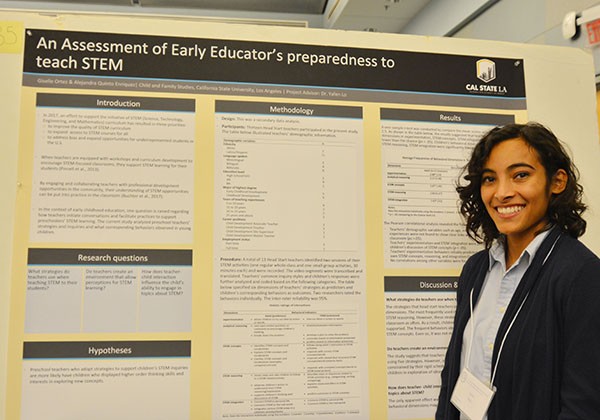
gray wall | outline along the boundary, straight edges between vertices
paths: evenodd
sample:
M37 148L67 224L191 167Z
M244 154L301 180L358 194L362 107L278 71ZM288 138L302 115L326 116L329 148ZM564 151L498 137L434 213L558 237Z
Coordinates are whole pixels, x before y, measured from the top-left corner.
M500 0L455 34L454 37L527 43L587 48L585 28L581 28L580 37L574 40L565 40L562 36L562 22L565 15L570 11L575 11L579 13L594 6L600 6L599 0ZM600 46L592 50L594 57L596 75L600 74Z

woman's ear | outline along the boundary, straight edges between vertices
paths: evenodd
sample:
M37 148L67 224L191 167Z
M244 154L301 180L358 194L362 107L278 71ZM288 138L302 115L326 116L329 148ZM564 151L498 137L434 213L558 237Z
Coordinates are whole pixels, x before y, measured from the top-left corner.
M553 176L551 181L550 192L553 194L558 194L562 193L565 189L567 184L568 179L568 175L565 170L559 168Z

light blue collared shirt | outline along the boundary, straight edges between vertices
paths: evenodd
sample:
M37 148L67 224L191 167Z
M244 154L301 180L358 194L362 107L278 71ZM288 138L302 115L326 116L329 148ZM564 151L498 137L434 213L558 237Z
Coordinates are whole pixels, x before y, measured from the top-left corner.
M492 373L492 358L496 336L504 314L518 285L529 266L541 244L550 231L546 231L539 234L533 239L513 265L507 271L504 245L497 241L491 247L489 253L489 268L477 302L473 302L474 306L474 311L465 328L463 335L463 341L461 353L461 368L468 367L469 371L485 384L490 384ZM469 365L465 367L465 360L470 347ZM472 333L473 323L475 318L475 329ZM474 340L471 346L471 336ZM467 418L461 414L461 419Z

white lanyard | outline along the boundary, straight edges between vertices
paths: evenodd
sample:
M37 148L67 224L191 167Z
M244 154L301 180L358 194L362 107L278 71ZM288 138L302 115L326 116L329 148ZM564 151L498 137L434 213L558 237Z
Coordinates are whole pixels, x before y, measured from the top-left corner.
M517 317L528 298L530 292L528 292L511 321L502 339L494 367L490 382L490 386L493 386L498 365L504 344L507 337ZM475 325L476 325L473 307L473 299L474 287L470 293L470 307L471 321L470 344L466 354L464 366L468 366L472 347L473 346ZM542 263L542 267L546 262L553 250L560 237L560 235L555 241Z
M474 287L470 293L471 333L470 341L465 360L465 366L459 376L452 393L450 401L459 411L472 420L481 420L485 418L490 404L496 392L495 386L493 385L503 347L506 339L529 295L529 290L512 319L502 339L494 367L492 377L489 385L485 384L476 377L469 371L468 366L474 339L475 320L473 308L473 299ZM554 248L558 239L557 238L542 263L544 265Z
M498 353L491 378L490 382L490 386L494 387L493 386L494 381L500 357L505 341L518 315L527 299L529 295L529 291L525 298L519 307L512 320L503 337ZM471 349L473 345L475 325L475 320L473 308L473 295L474 289L472 289L470 295L471 326L470 343L465 360L465 366L468 366L470 357Z

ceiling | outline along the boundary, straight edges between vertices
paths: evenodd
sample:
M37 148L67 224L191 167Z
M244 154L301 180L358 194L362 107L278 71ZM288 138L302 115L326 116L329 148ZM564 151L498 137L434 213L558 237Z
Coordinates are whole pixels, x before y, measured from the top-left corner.
M336 29L359 30L394 33L401 33L403 28L431 1L429 0L349 0L334 25ZM333 3L336 0L328 0Z
M37 5L44 9L53 8L57 10L82 10L137 13L146 12L162 13L171 15L188 14L197 16L209 11L212 17L222 12L227 17L244 17L250 14L253 21L262 17L266 20L284 21L287 19L311 22L306 26L320 26L314 22L322 22L322 27L337 29L400 33L403 27L415 17L431 0L57 0L37 0L33 1L11 0L0 1L0 6L13 4L17 8L22 8L26 4L32 9Z
M323 14L327 0L135 0L143 7L169 7L199 9L226 10L231 10L278 13L292 13ZM132 0L123 0L127 2Z

